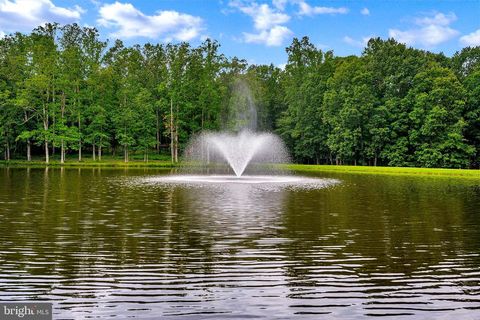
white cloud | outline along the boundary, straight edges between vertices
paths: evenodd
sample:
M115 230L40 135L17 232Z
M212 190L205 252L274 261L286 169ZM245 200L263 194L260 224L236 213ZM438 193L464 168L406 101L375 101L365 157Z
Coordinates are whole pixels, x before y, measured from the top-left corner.
M260 30L265 30L277 25L283 24L289 21L291 17L286 14L276 11L271 8L266 4L259 5L253 2L250 6L239 6L238 9L242 12L253 18L254 24L255 29Z
M460 33L456 30L451 28L449 25L457 19L456 15L452 13L445 14L441 13L434 13L436 14L415 19L414 23L417 27L407 30L389 29L389 36L403 43L410 45L414 45L418 44L425 47L430 48L447 41L455 37Z
M292 35L291 30L284 26L274 26L273 28L266 30L262 30L258 33L254 34L250 33L243 33L245 42L250 43L258 43L262 44L263 43L269 46L280 46L288 36Z
M463 45L468 46L480 46L480 29L477 30L469 34L460 37L460 41Z
M428 16L416 18L415 21L416 25L427 26L432 25L447 26L451 23L457 20L457 18L455 14L451 12L447 14L440 13L436 13L432 16Z
M117 30L112 33L113 36L122 38L143 37L155 39L162 38L166 41L176 40L183 41L188 41L195 38L200 37L200 34L203 29L203 21L201 18L175 11L159 11L152 15L146 15L129 3L124 3L116 2L112 4L106 4L101 7L99 11L100 17L97 21L100 25Z
M280 11L284 9L286 2L278 1L274 4L276 8L271 7L267 4L258 4L255 2L251 2L247 4L240 1L232 1L228 4L233 7L252 18L254 25L255 33L243 32L243 40L248 43L257 43L264 44L268 46L279 46L283 44L286 39L294 33L284 25L290 20L290 16Z
M369 9L365 7L366 8L364 8L359 12L363 15L370 15L370 13Z
M46 23L47 22L57 22L62 24L78 22L85 11L80 6L76 6L69 8L57 6L50 0L0 0L0 29L7 31L29 31L38 26Z
M348 36L345 36L343 39L344 42L348 44L356 47L363 48L367 46L369 40L375 36L370 36L362 37L361 40L357 40L352 38Z
M302 0L298 0L297 3L299 7L299 11L298 14L301 15L305 15L310 16L320 14L344 14L348 13L348 9L344 7L329 7L315 6L313 7L308 4L304 1Z

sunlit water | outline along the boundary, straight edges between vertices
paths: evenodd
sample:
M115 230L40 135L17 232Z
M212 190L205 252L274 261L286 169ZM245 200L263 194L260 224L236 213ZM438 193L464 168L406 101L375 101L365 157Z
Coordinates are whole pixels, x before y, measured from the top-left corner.
M315 189L289 185L244 183L162 183L169 171L92 169L0 169L0 300L22 301L31 300L54 302L54 319L114 318L231 319L261 318L266 319L355 319L391 315L395 319L479 319L480 314L480 186L472 180L435 178L329 174L309 177L319 183Z

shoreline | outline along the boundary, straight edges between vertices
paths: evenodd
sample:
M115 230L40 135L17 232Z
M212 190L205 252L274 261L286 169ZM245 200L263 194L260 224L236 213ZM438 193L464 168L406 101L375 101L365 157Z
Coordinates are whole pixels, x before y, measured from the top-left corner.
M287 166L287 168L294 171L303 172L317 172L334 173L357 174L387 175L404 176L440 177L479 179L480 181L480 170L476 169L461 169L439 168L428 168L406 167L357 166L329 165L314 165L292 164Z
M91 160L79 161L77 160L67 161L63 164L56 160L46 164L44 161L40 161L12 160L10 161L0 160L0 168L4 168L8 167L13 168L43 168L47 167L58 168L95 168L97 167L108 168L174 168L179 166L178 164L174 164L169 161L159 160L153 160L146 162L139 160L132 160L128 162L124 162L123 160L117 160L95 161Z
M316 172L354 174L370 174L393 175L416 176L445 177L480 179L480 169L458 169L436 168L398 167L349 166L341 165L319 165L297 164L283 164L281 166L289 170L300 172ZM63 164L58 161L52 161L48 164L43 161L36 161L16 160L8 161L0 160L0 168L43 168L47 167L58 168L152 168L176 168L181 167L179 163L175 164L165 160L151 160L147 162L139 160L134 160L127 162L120 160L115 160L95 161L91 160L79 161L68 161Z

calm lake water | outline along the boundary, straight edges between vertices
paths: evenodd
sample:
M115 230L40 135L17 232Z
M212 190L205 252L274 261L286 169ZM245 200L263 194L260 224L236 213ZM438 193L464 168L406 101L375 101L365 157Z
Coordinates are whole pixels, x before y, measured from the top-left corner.
M59 169L0 169L0 301L50 300L54 305L54 319L110 318L167 319L253 319L352 319L392 316L396 319L480 319L480 187L478 182L463 179L332 174L322 174L317 176L339 179L341 183L320 189L266 188L250 185L200 186L180 186L142 183L142 177L169 174L167 170Z

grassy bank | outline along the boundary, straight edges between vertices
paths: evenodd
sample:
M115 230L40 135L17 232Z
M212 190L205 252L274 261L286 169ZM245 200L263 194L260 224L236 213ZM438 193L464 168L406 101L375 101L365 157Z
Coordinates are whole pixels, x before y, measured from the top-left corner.
M419 176L457 177L465 178L480 179L480 170L458 169L424 168L398 167L381 167L359 166L312 165L292 164L281 165L290 170L301 172L320 172L343 173L366 174L402 175ZM49 167L93 167L116 168L169 168L178 167L178 165L172 164L170 160L164 159L157 159L146 162L138 159L134 159L126 163L121 158L107 158L100 161L95 161L88 159L81 161L69 159L62 165L59 160L55 159L48 164ZM39 159L28 162L24 160L0 161L0 167L47 167L46 163Z
M63 164L56 160L52 161L48 164L43 161L38 161L34 160L29 162L24 160L0 161L0 167L33 167L42 168L47 166L50 167L93 167L116 168L138 168L142 167L159 168L170 168L175 166L170 161L160 160L154 160L146 162L139 160L134 160L127 162L120 160L111 159L109 160L95 161L91 160L81 161L67 161Z
M49 164L45 163L44 158L40 157L33 158L32 161L20 160L12 160L10 161L0 160L0 167L47 167L101 167L110 168L141 167L164 168L174 167L175 165L172 164L169 155L161 154L149 154L149 161L147 162L143 161L143 154L131 154L129 162L125 162L122 155L115 156L109 155L103 155L101 161L92 159L91 155L87 154L83 157L82 161L78 161L77 155L67 155L64 163L62 164L58 155L51 156Z
M453 169L431 168L392 167L382 167L360 166L346 166L324 165L312 165L290 164L285 166L289 169L300 172L325 172L344 173L367 174L403 175L418 176L428 176L451 177L460 177L465 178L480 179L480 170L464 169Z

